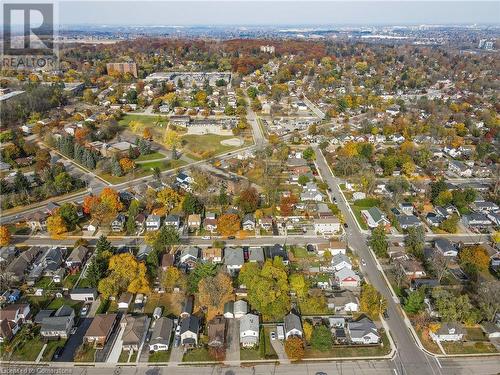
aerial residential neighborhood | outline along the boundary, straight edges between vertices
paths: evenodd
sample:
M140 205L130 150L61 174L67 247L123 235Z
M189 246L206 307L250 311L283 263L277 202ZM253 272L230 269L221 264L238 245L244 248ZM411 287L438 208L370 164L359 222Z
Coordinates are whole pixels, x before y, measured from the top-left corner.
M357 19L342 23L328 1L309 5L318 11L317 16L304 13L309 4L284 1L282 15L293 18L265 27L267 15L277 15L278 3L264 2L269 12L252 13L249 2L224 3L211 21L195 22L187 18L186 5L174 2L167 13L164 2L126 3L137 20L105 23L101 16L124 11L106 2L98 3L92 17L86 4L61 5L68 24L51 37L57 46L57 66L19 67L23 54L3 60L1 77L0 174L0 354L2 366L13 373L32 371L104 374L341 374L497 374L500 370L500 219L498 19L491 19L499 4L455 4L458 12L450 16L442 4L425 3L440 22L403 8L403 2L359 4L359 16L367 17L366 28ZM192 12L208 17L215 10L215 2L206 1ZM215 20L227 13L242 27ZM305 14L309 23L336 26L302 28ZM354 4L337 3L342 12ZM402 21L386 18L398 12ZM79 12L82 22L70 21ZM143 13L149 8L158 18Z

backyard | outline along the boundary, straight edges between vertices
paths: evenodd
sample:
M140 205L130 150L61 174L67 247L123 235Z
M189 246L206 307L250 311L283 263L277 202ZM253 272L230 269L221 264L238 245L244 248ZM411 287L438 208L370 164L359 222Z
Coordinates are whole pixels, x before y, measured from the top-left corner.
M221 145L221 141L236 138L233 136L222 136L214 134L206 134L202 135L192 134L182 136L181 140L183 149L189 157L198 160L212 157L217 155L223 153L238 149L249 145L250 143L246 138L244 141L244 145L240 146Z
M377 199L373 199L368 198L364 199L354 201L351 205L350 205L358 223L363 230L367 230L368 228L366 222L361 213L362 210L364 210L368 209L372 207L375 207L380 203Z

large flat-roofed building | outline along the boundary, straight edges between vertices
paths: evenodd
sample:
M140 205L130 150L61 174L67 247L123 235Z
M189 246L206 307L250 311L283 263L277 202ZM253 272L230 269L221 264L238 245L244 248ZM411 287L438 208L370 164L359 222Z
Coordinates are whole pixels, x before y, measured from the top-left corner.
M136 78L138 77L137 71L137 67L136 63L108 63L106 64L107 72L108 74L112 74L113 72L117 72L123 74L129 73Z
M230 83L231 79L231 72L157 72L149 75L145 78L146 82L158 81L159 82L166 82L170 81L178 85L181 80L185 87L191 87L195 83L198 87L202 87L207 80L210 86L216 86L218 81L223 80L226 85Z

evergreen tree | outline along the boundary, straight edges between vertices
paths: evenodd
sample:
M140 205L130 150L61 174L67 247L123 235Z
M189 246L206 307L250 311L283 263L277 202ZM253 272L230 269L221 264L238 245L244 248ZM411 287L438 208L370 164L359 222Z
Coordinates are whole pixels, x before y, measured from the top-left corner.
M118 161L114 156L111 161L111 169L112 175L117 176L122 176L123 172L121 167Z

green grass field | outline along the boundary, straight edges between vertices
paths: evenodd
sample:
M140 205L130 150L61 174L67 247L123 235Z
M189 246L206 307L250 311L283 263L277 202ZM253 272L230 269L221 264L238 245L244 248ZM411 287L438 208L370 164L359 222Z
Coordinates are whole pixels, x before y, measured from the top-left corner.
M181 140L183 144L183 149L191 158L198 160L211 157L223 153L238 149L247 146L251 143L246 141L242 146L226 146L219 143L224 140L235 138L234 136L223 136L212 134L196 135L198 134L189 134L183 136Z
M155 352L149 355L148 362L153 363L164 362L168 362L170 358L171 349L167 351L161 351Z
M158 159L164 158L166 155L162 153L158 152L153 152L153 153L145 155L142 155L135 159L135 162L140 162Z

